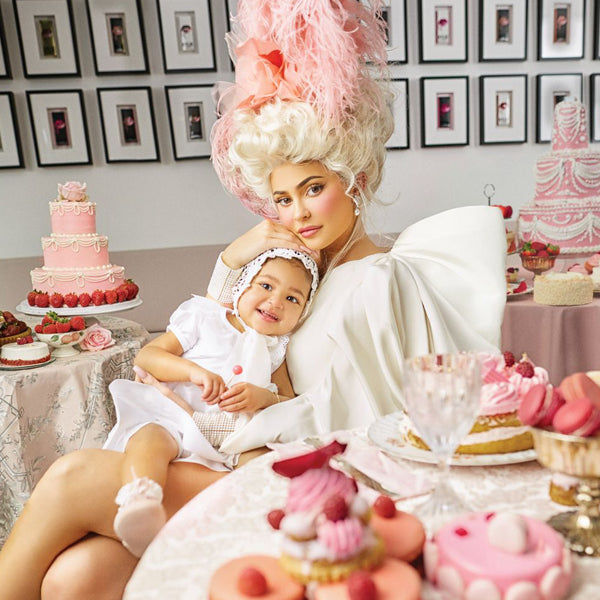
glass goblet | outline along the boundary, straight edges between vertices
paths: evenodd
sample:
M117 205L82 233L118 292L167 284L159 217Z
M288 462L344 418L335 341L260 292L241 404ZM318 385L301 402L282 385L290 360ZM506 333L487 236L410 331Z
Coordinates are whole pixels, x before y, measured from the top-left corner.
M448 354L433 354L406 359L403 364L403 392L405 408L415 429L434 455L439 469L439 479L432 495L420 508L418 512L431 534L453 517L469 510L452 488L448 481L450 462L455 450L472 427L478 413L481 387L479 360L475 354L463 353Z

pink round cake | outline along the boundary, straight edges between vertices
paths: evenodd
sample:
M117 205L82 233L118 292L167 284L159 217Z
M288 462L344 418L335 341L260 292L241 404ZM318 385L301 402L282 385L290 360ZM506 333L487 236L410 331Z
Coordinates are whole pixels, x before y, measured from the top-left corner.
M559 535L548 525L538 520L510 513L469 513L438 530L433 540L426 543L424 554L426 577L442 591L446 600L559 600L567 596L572 576L572 564L570 554Z

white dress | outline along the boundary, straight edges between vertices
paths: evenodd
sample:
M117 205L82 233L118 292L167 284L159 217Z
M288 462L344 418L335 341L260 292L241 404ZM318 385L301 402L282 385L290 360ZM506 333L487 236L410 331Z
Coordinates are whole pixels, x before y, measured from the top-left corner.
M183 349L183 357L222 377L230 386L241 381L248 382L261 387L269 387L271 383L271 374L284 362L287 336L265 336L249 328L241 333L227 321L227 310L214 301L198 296L194 296L179 306L172 315L167 329L176 336ZM108 386L116 408L117 422L109 434L104 448L123 452L129 438L144 425L150 423L160 424L172 434L181 447L180 457L176 459L203 464L215 470L227 470L233 467L237 461L236 453L219 452L208 442L188 413L152 386L127 380L115 380ZM208 405L201 400L201 388L189 382L176 382L166 384L183 398L198 412L220 412L218 405ZM250 419L249 413L241 413L236 427L243 427ZM242 374L233 376L232 369L234 365L242 366Z
M291 337L287 353L287 365L297 397L266 409L229 437L221 449L227 452L240 452L275 441L285 442L324 432L367 425L380 416L401 408L401 384L400 361L405 356L461 350L497 351L506 298L505 268L506 242L503 221L499 209L480 206L455 209L422 220L403 231L390 251L340 265L327 276L319 288L308 318Z

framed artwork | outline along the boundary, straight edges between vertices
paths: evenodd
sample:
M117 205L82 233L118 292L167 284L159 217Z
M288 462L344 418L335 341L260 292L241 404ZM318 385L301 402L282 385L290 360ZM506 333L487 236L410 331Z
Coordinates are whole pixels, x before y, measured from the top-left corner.
M594 28L593 55L595 59L600 59L600 4L597 2L595 2L594 15L593 14L594 22Z
M386 144L386 148L391 150L400 149L408 149L410 145L409 140L409 122L408 117L409 97L408 78L391 79L391 86L394 96L392 107L391 107L394 119L394 132Z
M406 0L385 0L384 4L381 9L381 15L387 26L387 37L386 42L388 57L388 63L393 64L403 64L408 62L407 39L406 8Z
M584 48L585 0L562 1L550 0L539 0L538 15L538 60L583 59Z
M44 92L26 92L34 141L37 163L39 167L74 165L84 165L92 163L86 119L83 95L82 90L53 90Z
M130 74L139 74L148 73L146 49L141 5L140 0L87 0L88 19L92 43L95 71L97 75Z
M0 14L0 79L11 78L11 73L9 60L6 41L4 26L3 25L1 11Z
M483 76L479 77L480 97L480 144L524 143L527 141L527 75L501 75L499 76Z
M479 7L480 26L479 47L479 58L480 62L495 61L525 61L527 56L528 0L480 0Z
M467 5L466 0L419 0L420 57L420 62L467 62Z
M469 145L469 86L468 77L464 76L455 77L424 77L420 78L421 96L421 147Z
M175 72L216 71L213 29L210 5L208 0L157 0L161 38L162 43L164 68L166 73Z
M551 142L554 109L557 103L568 97L574 97L582 101L582 87L583 79L581 74L543 74L537 76L537 111L536 134L536 143Z
M166 86L165 89L173 150L175 160L179 160L199 158L209 158L211 150L210 143L210 131L217 118L215 105L211 93L213 87L211 83L204 85Z
M128 88L98 88L97 93L103 132L106 161L110 163L117 162L142 162L159 161L159 156L150 87L130 87Z
M590 104L591 108L590 115L590 138L592 142L600 142L600 73L595 73L590 76Z
M30 78L35 77L80 76L79 62L70 0L13 0L16 18L18 35L25 77Z
M10 92L2 92L0 95L0 168L21 168L24 166L21 145L19 137L19 130L17 121L13 94Z

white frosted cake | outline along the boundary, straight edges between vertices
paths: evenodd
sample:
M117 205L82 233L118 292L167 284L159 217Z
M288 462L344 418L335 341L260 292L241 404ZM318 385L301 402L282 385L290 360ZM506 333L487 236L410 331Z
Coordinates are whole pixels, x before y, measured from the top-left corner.
M535 277L533 297L535 302L546 305L565 306L571 306L587 304L591 303L593 299L593 284L590 276L571 271L572 272L549 272Z
M14 343L5 344L0 349L0 364L7 366L23 366L39 364L46 362L50 359L50 350L48 344L36 341L22 344Z
M535 193L533 202L520 210L518 221L519 247L523 242L535 240L560 246L561 254L594 252L600 250L600 153L589 149L588 144L586 111L584 106L576 100L564 100L555 106L551 152L535 161Z

